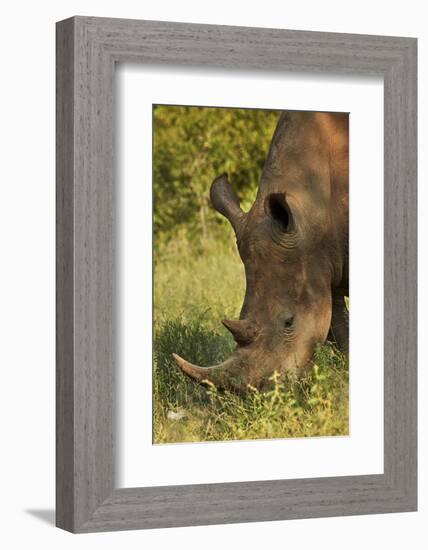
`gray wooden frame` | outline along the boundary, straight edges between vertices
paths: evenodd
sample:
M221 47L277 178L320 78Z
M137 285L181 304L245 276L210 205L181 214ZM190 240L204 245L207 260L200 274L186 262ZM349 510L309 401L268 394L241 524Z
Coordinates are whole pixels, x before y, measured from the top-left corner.
M76 17L57 23L57 474L57 526L73 532L84 532L289 519L311 517L413 511L417 508L416 273L416 160L417 156L416 105L416 39L410 38L359 35L81 17ZM164 487L116 489L114 485L115 447L114 399L115 331L114 321L115 251L114 129L113 124L115 62L200 66L257 71L303 71L384 76L385 285L384 444L384 473L377 475Z

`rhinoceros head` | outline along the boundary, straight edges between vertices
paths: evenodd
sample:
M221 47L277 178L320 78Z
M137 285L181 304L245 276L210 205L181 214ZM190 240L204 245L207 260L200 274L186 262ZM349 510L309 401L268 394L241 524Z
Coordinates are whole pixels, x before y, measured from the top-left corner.
M194 365L174 354L175 361L187 375L200 382L207 380L217 386L242 392L250 386L263 389L275 371L294 379L302 373L310 361L315 344L325 341L330 328L332 311L332 287L342 280L345 261L344 243L347 239L347 196L343 189L347 188L347 120L328 118L327 114L295 112L282 114L273 138L255 202L247 213L243 212L225 173L212 183L210 194L213 207L229 220L235 232L239 254L244 264L247 283L245 297L239 320L224 320L223 324L232 333L237 345L233 355L221 364L206 368Z

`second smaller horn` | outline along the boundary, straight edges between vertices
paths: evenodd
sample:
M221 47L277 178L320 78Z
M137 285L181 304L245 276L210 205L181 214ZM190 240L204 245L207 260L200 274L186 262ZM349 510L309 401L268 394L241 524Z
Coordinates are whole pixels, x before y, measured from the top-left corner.
M256 338L259 332L259 328L256 323L248 320L230 320L226 319L221 322L230 331L234 338L236 342L239 346L244 346L248 345L253 342Z

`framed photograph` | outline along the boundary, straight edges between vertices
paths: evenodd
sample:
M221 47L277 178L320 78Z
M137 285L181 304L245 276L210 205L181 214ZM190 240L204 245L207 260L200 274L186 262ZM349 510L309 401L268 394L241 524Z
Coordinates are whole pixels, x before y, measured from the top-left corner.
M417 155L416 38L405 38L80 17L57 23L57 526L73 532L86 532L413 511L417 508L416 243L416 161Z

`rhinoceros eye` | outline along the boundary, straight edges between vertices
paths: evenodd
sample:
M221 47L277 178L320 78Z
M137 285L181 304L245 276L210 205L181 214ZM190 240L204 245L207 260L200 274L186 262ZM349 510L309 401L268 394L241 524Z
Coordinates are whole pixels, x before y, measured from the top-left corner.
M292 216L290 210L286 201L285 194L281 193L273 193L268 196L265 203L265 209L267 212L276 223L283 232L286 232L290 230L292 223Z

